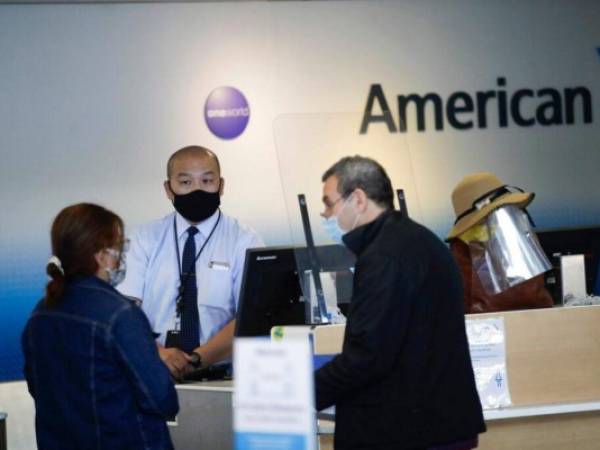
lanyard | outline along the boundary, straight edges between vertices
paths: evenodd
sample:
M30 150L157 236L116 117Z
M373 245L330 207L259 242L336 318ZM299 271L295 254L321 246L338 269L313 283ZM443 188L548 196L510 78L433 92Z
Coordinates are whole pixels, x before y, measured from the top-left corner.
M180 285L178 289L178 294L176 300L176 317L180 319L183 308L183 297L185 289L185 285L192 274L188 267L188 272L184 274L182 271L182 265L178 240L178 234L176 220L176 216L174 216L173 225L178 267L179 271ZM194 266L206 246L214 233L220 221L221 216L221 212L219 208L217 220L211 231L195 257L194 262Z

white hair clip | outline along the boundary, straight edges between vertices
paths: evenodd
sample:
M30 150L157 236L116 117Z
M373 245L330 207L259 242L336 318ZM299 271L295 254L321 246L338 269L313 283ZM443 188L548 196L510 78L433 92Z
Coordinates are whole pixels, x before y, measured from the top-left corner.
M48 263L48 264L52 264L57 267L60 272L64 277L64 272L61 261L60 260L57 256L53 255L49 258Z

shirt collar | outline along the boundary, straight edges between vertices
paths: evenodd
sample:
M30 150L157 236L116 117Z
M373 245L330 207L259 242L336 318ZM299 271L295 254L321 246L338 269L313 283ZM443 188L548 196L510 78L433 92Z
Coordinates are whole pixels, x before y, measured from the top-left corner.
M212 215L203 221L198 224L194 225L199 231L203 238L207 238L210 233L215 225L218 218L219 209ZM177 212L175 212L175 217L178 235L178 239L187 238L187 231L190 226L192 226L186 219Z

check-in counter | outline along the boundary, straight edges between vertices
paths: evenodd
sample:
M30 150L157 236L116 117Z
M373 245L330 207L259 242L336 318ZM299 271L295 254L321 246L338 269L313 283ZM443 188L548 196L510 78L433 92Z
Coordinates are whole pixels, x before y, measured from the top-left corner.
M480 448L492 450L564 449L595 450L600 449L600 306L581 307L518 311L488 314L468 315L467 319L503 317L506 336L506 357L508 380L512 403L510 407L483 411L489 431L480 436ZM190 448L232 449L232 441L231 382L208 382L177 386L181 407L176 426L170 428L176 448L182 450ZM317 326L313 331L314 354L333 354L341 351L344 326ZM320 449L332 449L334 421L319 420Z
M482 435L480 440L482 449L571 449L600 449L600 306L588 306L511 312L470 316L468 318L503 316L505 323L508 379L513 406L498 410L487 410L485 414L488 432Z
M484 411L488 431L480 436L480 448L492 450L564 449L593 450L600 449L600 306L542 309L471 315L467 315L467 319L477 319L503 317L506 336L506 362L512 406L504 408ZM340 351L344 328L316 329L314 336L316 353L335 353ZM332 448L331 439L325 435L334 430L333 422L328 424L321 422L322 448Z
M173 421L168 422L169 431L176 450L196 450L200 449L221 450L233 450L233 424L232 405L233 381L206 381L181 384L176 385L180 408L179 413Z

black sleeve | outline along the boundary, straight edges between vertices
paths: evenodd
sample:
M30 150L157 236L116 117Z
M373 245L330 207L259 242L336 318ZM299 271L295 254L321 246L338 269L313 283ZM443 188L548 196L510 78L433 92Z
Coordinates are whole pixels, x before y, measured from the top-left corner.
M396 259L380 254L359 261L356 269L354 291L348 316L342 352L315 373L316 405L318 410L325 408L352 394L354 390L378 381L388 373L394 363L406 334L411 312L411 305L415 297L414 292L424 275L419 262L416 258L408 264L401 267Z
M168 369L159 357L156 344L152 336L152 331L148 322L142 311L136 307L128 306L119 313L111 328L117 354L122 361L140 410L167 418L173 417L179 410L177 395Z

